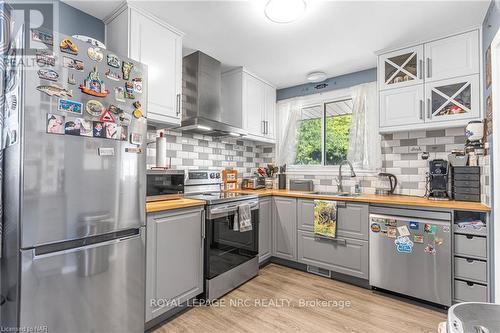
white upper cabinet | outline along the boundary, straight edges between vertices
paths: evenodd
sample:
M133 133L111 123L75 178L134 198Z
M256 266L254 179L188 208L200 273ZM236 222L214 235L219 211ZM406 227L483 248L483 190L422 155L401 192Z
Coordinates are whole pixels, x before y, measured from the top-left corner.
M223 121L235 126L239 126L247 132L247 138L257 141L275 143L276 91L274 86L241 68L239 68L222 74L222 106L223 110L222 117Z
M380 120L380 132L388 132L405 131L415 129L425 129L464 126L468 121L481 119L480 87L481 77L479 45L479 29L406 48L379 54L378 61L379 108Z
M419 85L397 89L385 90L380 93L380 126L385 127L406 125L415 124L424 124L424 94L423 87Z
M379 86L381 90L408 86L418 84L423 82L423 57L424 49L422 44L414 47L411 47L381 55L379 58L378 70Z
M479 73L479 31L475 30L470 32L446 38L441 39L425 44L426 78L427 82L447 79L459 76L464 76Z
M120 8L111 18L106 21L106 42L109 49L114 50L147 65L148 70L147 101L148 123L157 127L170 127L180 125L181 120L182 86L182 33L148 13L129 5Z

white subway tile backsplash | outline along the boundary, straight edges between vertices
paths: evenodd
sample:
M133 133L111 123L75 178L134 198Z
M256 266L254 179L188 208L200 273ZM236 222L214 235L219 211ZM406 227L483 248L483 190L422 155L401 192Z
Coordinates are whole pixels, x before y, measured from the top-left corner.
M465 135L465 130L463 127L459 127L457 128L447 128L445 131L445 135L448 136L461 136Z
M393 139L395 140L404 139L408 139L409 137L409 132L405 131L401 132L397 132L393 133Z

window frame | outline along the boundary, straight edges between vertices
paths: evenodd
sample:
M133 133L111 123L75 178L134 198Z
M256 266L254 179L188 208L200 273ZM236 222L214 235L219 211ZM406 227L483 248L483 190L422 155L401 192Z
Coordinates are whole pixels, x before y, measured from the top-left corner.
M314 103L306 104L301 107L301 111L308 108L319 107L321 108L321 164L295 164L291 165L289 169L293 170L296 169L310 169L315 171L318 170L338 169L340 165L327 165L326 162L326 105L330 103L334 103L352 100L352 96L348 95L335 98L325 99Z

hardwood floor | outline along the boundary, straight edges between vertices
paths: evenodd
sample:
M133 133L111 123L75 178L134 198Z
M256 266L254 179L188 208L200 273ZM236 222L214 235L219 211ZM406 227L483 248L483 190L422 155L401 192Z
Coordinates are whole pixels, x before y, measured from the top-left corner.
M362 332L399 332L437 332L438 323L446 319L445 313L403 301L369 290L274 264L271 264L260 270L260 275L222 298L219 306L200 306L187 311L158 329L153 333L194 332L210 333L215 332ZM300 300L316 301L338 301L336 308L334 304L306 304ZM340 301L350 302L350 306L340 307ZM274 301L274 306L269 302ZM237 305L238 299L241 303Z

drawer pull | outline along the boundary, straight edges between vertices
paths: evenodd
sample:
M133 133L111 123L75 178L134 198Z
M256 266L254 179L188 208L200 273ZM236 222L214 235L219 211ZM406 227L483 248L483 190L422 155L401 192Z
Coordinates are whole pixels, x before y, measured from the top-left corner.
M474 283L470 282L466 282L469 287L473 287L474 285Z
M469 239L473 239L473 236L471 235L466 235L466 238Z
M330 241L335 242L338 244L342 245L346 245L346 239L336 238L331 238L315 235L314 238L315 240L320 241Z
M471 264L474 263L474 260L469 258L467 258L466 261Z

